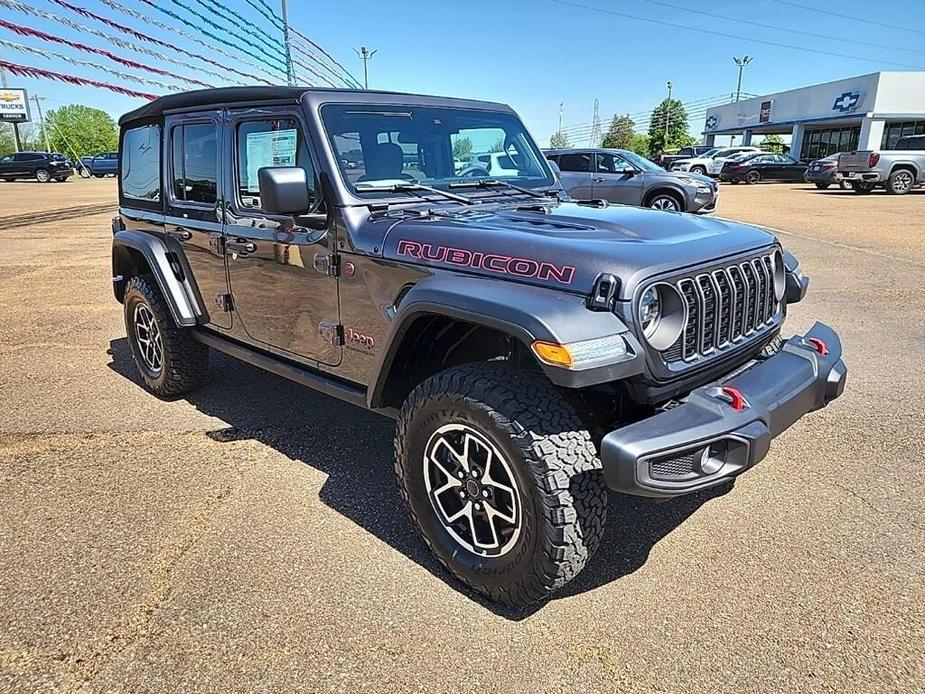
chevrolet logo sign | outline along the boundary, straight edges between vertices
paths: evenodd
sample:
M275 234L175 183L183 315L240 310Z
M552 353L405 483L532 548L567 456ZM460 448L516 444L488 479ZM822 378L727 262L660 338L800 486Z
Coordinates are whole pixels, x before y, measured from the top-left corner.
M9 103L20 99L19 95L11 92L0 92L0 100Z

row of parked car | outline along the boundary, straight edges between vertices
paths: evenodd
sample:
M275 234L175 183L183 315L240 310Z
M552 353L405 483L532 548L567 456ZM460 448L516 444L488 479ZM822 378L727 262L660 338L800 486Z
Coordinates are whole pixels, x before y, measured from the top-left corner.
M75 164L65 155L60 153L38 152L26 152L13 153L0 158L0 180L9 181L29 179L44 183L53 181L64 182L74 174ZM116 175L118 168L118 152L104 152L93 156L82 157L77 168L80 175L85 178Z

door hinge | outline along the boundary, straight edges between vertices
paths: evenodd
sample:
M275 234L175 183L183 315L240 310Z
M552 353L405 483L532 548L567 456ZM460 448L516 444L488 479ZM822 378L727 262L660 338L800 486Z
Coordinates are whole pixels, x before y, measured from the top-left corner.
M313 258L313 266L316 271L331 277L338 277L340 274L340 264L338 255L327 253L316 253Z
M233 303L232 294L228 293L220 293L215 295L215 302L223 312L231 312L233 309Z
M327 341L333 346L344 346L344 326L340 324L336 324L328 321L322 321L319 326L319 332L322 338Z
M221 256L225 256L225 238L223 234L219 233L211 233L208 238L210 251L215 255Z

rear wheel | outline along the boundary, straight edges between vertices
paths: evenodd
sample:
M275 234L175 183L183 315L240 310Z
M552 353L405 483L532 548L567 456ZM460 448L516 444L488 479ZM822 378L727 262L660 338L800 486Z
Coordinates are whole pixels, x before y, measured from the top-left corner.
M509 606L522 606L538 600L566 584L580 572L600 542L604 527L607 497L598 458L590 435L576 414L545 379L498 362L468 364L436 374L415 388L402 406L395 439L396 469L401 492L413 520L431 551L450 573L479 593Z
M745 181L749 184L755 184L759 183L761 179L761 174L757 171L751 171L746 174Z
M814 184L817 189L824 190L830 187L830 183L824 182L815 182L815 184Z
M35 178L37 182L43 183L47 183L51 180L51 176L49 172L45 169L38 169L35 174Z
M175 396L192 390L202 382L208 370L208 348L194 339L188 329L177 326L158 286L151 275L134 276L127 284L124 299L124 317L127 337L135 364L146 386L155 394L164 397Z
M907 193L913 188L915 181L915 177L913 173L907 169L899 169L892 171L888 178L886 187L888 192L895 195L902 195Z

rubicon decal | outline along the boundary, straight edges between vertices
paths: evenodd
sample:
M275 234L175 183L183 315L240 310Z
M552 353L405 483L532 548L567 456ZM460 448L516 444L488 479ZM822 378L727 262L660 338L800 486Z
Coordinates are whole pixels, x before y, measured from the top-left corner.
M565 285L571 284L575 271L575 267L520 257L514 257L502 254L480 252L466 249L435 245L408 240L399 240L397 247L398 255L461 267L467 267L519 277L534 278L547 281L552 280Z

